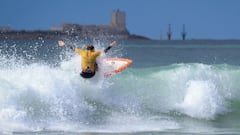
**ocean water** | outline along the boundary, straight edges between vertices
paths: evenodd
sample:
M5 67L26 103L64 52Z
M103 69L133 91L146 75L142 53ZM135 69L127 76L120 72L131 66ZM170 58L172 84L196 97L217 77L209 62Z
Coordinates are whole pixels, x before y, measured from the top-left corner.
M176 44L163 44L157 41L120 41L118 45L110 50L108 54L102 56L98 61L100 68L99 72L93 79L85 80L79 77L80 63L81 61L79 56L66 48L57 46L57 41L51 40L0 40L0 134L43 135L98 135L113 134L136 135L158 135L162 134L171 135L199 134L203 135L224 134L240 134L240 62L240 44L211 44L207 42L202 44L188 43L187 45L183 42ZM104 78L101 67L101 60L107 57L121 57L128 58L133 60L133 64L126 70L109 78ZM104 49L110 42L93 41L97 49ZM83 46L81 41L67 41L79 47Z

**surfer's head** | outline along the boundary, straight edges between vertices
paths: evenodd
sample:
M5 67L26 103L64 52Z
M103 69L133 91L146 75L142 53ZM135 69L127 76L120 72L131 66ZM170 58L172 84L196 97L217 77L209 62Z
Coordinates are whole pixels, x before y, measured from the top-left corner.
M86 46L86 50L94 51L94 46L89 44L89 45Z

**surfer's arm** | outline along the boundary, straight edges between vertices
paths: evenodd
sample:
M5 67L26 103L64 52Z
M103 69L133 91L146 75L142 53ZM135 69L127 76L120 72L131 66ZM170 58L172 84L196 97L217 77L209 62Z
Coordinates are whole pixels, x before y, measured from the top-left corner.
M104 53L107 53L112 47L116 45L116 41L113 41L105 50L104 48Z
M111 48L111 46L108 46L105 50L104 48L104 53L107 53Z
M59 46L67 46L65 47L69 48L74 51L75 49L75 47L71 45L67 44L63 41L58 41Z

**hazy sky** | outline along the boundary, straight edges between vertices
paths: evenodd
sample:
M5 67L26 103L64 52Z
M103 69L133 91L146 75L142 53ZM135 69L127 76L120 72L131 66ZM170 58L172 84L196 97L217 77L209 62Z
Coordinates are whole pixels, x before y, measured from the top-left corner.
M111 12L116 9L126 12L126 18L127 28L131 34L137 34L149 37L153 39L159 39L161 32L165 40L168 29L168 24L172 24L173 39L180 39L181 37L182 25L185 24L187 33L187 39L194 39L210 38L215 39L240 39L240 0L0 0L0 26L8 26L14 29L22 30L23 29L31 30L40 29L44 30L49 29L53 26L58 26L63 23L94 24L110 24Z

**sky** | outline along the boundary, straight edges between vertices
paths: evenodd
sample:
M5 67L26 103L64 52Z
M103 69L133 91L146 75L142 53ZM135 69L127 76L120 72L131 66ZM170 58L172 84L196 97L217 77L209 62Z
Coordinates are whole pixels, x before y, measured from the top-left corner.
M172 39L181 39L181 35L183 24L185 24L185 29L187 33L186 39L240 39L240 0L0 0L0 26L7 26L17 30L47 30L54 26L58 26L64 23L74 23L86 25L91 24L102 25L109 24L111 20L111 12L118 9L126 13L126 27L130 33L145 36L154 39L160 39L161 34L163 39L167 38L168 25L171 24L172 35Z

